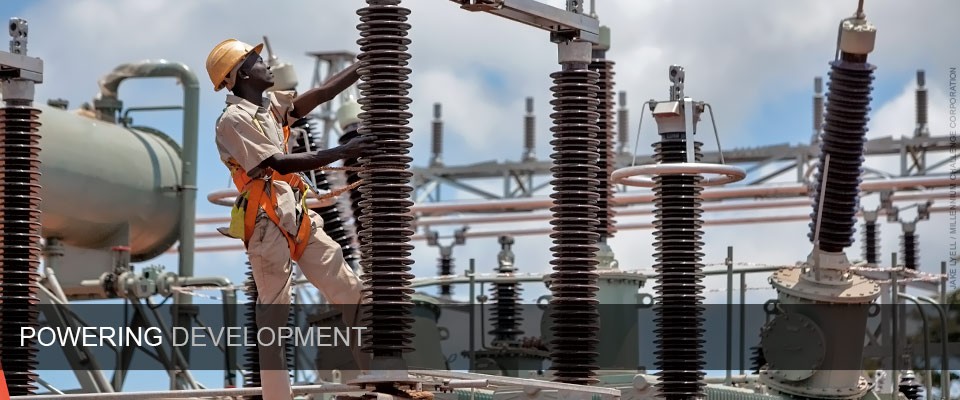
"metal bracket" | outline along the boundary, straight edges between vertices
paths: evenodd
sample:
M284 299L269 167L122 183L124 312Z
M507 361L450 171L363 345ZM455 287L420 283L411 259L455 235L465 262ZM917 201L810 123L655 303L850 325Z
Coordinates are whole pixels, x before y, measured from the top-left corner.
M555 42L577 39L600 45L600 27L598 19L585 14L568 11L541 3L534 0L450 0L459 4L462 9L475 12L480 11L489 13L551 32L551 41Z
M694 119L693 109L694 105L692 99L688 97L683 98L684 103L685 125L686 155L687 163L696 163L694 147L694 124L693 117Z
M27 21L17 18L11 18L9 23L11 39L10 52L0 52L0 79L7 80L18 79L30 81L37 83L42 83L43 73L43 61L38 58L26 56L27 32Z

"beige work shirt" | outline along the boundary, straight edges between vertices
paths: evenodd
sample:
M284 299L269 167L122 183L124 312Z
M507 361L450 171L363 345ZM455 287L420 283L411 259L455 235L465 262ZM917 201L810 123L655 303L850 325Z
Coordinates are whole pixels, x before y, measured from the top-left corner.
M216 143L222 161L226 163L230 159L235 160L251 177L260 178L267 176L267 171L257 167L266 159L276 154L285 154L290 152L290 143L296 139L291 135L285 147L283 140L283 126L271 113L273 112L285 119L282 123L289 125L298 120L290 114L294 107L292 102L296 95L294 91L269 92L262 105L256 105L245 99L231 94L226 97L226 107L216 126ZM298 230L301 194L285 182L274 180L270 188L276 191L278 203L276 210L282 228L294 236ZM254 123L254 118L260 123Z

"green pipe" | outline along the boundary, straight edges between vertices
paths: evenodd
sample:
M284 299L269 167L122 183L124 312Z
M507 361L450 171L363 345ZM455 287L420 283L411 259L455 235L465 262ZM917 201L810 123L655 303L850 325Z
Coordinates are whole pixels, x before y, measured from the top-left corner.
M100 80L100 93L95 103L106 104L100 109L114 112L111 118L116 118L115 112L119 111L118 87L122 81L132 78L157 77L176 77L184 90L183 104L182 159L183 164L181 183L178 189L181 197L181 207L178 276L191 278L194 274L194 251L196 212L198 141L199 95L199 85L196 76L185 64L171 62L164 60L145 60L139 62L120 65ZM181 293L175 297L175 306L192 304L192 297ZM187 327L189 323L189 316L177 313L175 326Z

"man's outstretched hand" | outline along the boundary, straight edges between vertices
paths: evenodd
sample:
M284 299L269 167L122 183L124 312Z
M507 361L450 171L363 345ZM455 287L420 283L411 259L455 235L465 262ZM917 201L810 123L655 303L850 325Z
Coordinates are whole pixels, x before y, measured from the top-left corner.
M382 154L383 151L377 149L376 141L376 137L370 136L359 136L341 147L344 153L344 158L352 158Z

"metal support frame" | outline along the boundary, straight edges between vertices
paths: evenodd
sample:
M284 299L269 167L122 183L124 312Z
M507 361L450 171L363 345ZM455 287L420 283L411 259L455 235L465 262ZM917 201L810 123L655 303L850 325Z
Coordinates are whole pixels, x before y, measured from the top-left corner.
M436 183L443 183L469 197L487 199L509 199L534 197L549 187L551 161L491 161L472 164L417 167L412 168L415 194L426 202L441 202ZM817 146L805 144L774 144L760 147L725 149L723 153L723 164L740 166L749 173L770 166L776 166L774 170L751 180L744 185L758 186L783 177L795 170L795 183L807 183L811 177L809 162L816 159L819 152ZM872 157L896 155L900 157L902 166L911 164L909 148L922 147L929 157L943 156L942 160L937 158L925 168L920 170L906 168L898 171L885 171L865 168L865 176L874 175L881 179L932 176L939 172L946 173L949 165L950 137L906 137L895 139L888 137L869 140L865 145L865 155L868 160ZM488 183L493 180L503 180L504 188L511 188L501 196L478 188L479 184ZM615 161L615 169L624 168L634 164L634 156L630 154L617 154ZM702 158L703 163L720 163L720 154L716 151L704 151ZM652 155L636 156L636 165L654 163ZM528 182L514 189L515 182Z
M544 30L551 32L551 40L557 40L558 36L576 38L593 43L600 43L600 26L598 20L586 14L578 12L572 12L544 4L534 0L450 0L461 5L461 8L470 11L482 11ZM568 9L573 2L582 8L582 1L567 1Z

